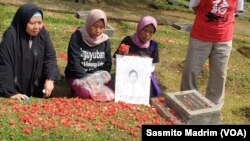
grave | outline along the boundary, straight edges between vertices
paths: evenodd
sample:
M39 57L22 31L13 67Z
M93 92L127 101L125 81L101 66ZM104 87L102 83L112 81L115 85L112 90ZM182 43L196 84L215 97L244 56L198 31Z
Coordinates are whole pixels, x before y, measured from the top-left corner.
M76 16L77 19L80 19L85 21L90 11L77 11L75 16Z
M167 106L175 110L176 112L176 116L178 116L185 124L192 125L207 125L212 124L212 125L221 123L220 122L220 116L221 110L217 108L215 104L200 94L198 91L194 90L190 90L186 91L183 91L172 93L165 94L165 101Z
M76 18L80 19L85 21L86 20L88 15L90 11L78 11L75 16L76 16ZM104 34L105 33L110 37L114 37L114 33L115 29L110 25L108 23L104 30Z
M172 26L177 29L180 30L184 31L191 32L192 28L192 24L186 24L178 23L174 23Z
M242 46L244 47L237 48L237 51L245 57L248 58L250 58L250 46Z
M161 96L161 97L150 98L150 102L151 106L155 107L153 108L157 108L156 109L162 117L171 122L172 122L172 124L176 125L180 125L185 124L180 120L182 119L178 118L173 110L174 109L172 109L168 107L167 106L165 103L165 97Z
M173 5L178 6L179 4L179 0L168 0L168 4L169 3Z

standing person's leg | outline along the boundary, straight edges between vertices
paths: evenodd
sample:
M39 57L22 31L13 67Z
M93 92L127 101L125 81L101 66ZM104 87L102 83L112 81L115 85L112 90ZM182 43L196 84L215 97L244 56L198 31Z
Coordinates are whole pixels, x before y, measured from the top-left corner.
M189 44L189 46L187 54L182 75L181 86L181 91L195 89L197 89L196 81L201 71L202 67L209 55L212 49L212 43L210 42L205 42L195 39L191 38Z
M209 57L209 69L210 71L208 84L207 91L205 96L210 100L215 103L218 107L218 108L222 108L222 107L224 103L225 90L225 86L227 74L227 68L230 55L232 47L232 41L228 41L230 42L216 43L213 46L213 48L211 54Z

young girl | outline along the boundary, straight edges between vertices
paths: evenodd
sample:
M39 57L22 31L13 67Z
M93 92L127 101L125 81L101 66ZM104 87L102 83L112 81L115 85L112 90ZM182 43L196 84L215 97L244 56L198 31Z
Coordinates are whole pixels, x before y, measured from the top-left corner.
M65 71L65 75L74 97L86 98L90 98L90 94L88 90L84 89L79 85L75 85L74 83L76 79L84 79L85 77L98 71L105 71L110 72L112 63L111 50L111 46L109 38L106 34L103 33L106 25L107 25L107 18L105 13L101 10L97 9L90 10L90 12L86 20L85 26L77 29L72 35L69 43L68 50L68 62ZM109 82L104 82L107 83Z
M133 35L125 37L120 44L120 46L114 54L113 57L114 59L116 56L116 54L124 54L122 53L121 52L121 47L124 47L124 45L129 46L128 54L126 55L132 55L147 56L152 58L153 60L152 68L151 83L151 88L150 97L152 97L159 96L161 93L161 91L154 74L155 67L155 63L159 63L158 48L157 42L151 39L154 34L155 34L157 27L157 23L156 19L150 16L144 16L146 17L142 17L137 26L136 34L135 32Z

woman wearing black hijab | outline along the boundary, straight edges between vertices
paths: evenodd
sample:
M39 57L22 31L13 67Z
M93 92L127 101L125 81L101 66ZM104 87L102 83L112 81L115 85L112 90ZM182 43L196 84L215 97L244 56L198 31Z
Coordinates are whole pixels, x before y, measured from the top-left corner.
M57 67L56 60L56 56L54 48L48 32L43 25L43 12L34 4L29 3L21 6L17 11L12 21L10 26L3 35L2 41L0 45L0 92L1 96L7 97L20 100L24 100L30 96L39 97L49 97L51 93L54 88L54 81L60 79L60 75Z

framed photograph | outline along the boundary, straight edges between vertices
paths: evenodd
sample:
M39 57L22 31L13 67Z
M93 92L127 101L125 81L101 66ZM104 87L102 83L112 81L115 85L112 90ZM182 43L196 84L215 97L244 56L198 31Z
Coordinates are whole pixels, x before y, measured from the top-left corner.
M152 58L146 57L134 56L130 56L116 55L116 68L115 89L115 102L122 101L126 103L136 104L140 104L149 105L150 90L151 72L152 62Z

